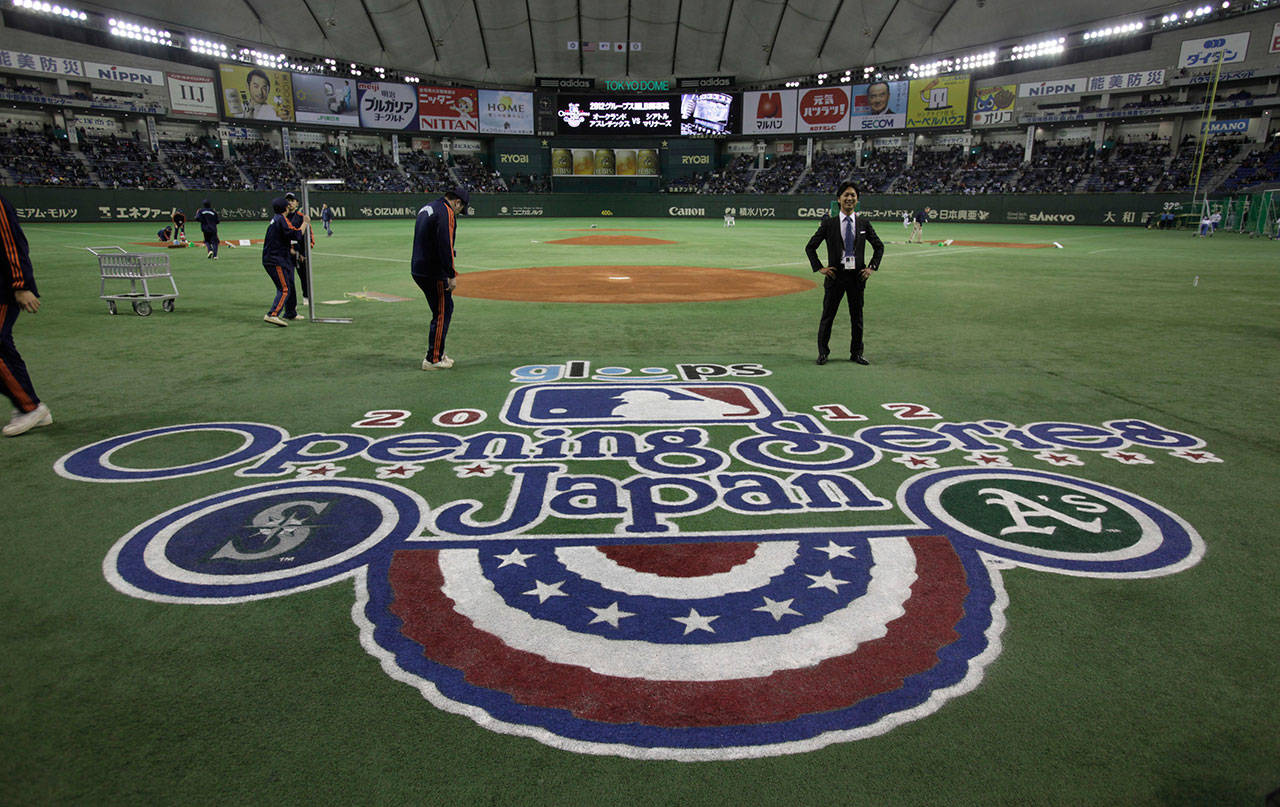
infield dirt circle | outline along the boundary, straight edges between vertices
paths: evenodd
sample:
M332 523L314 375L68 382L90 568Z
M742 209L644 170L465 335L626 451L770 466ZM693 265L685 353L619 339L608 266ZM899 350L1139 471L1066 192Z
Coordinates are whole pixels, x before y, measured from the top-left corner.
M769 272L694 266L616 266L559 266L480 271L460 275L455 295L463 297L532 302L632 303L699 302L750 299L784 295L813 289L816 284L810 279Z

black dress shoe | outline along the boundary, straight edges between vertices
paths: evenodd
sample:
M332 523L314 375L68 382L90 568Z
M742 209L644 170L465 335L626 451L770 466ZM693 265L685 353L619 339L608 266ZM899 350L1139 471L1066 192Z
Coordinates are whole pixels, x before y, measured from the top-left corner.
M823 365L827 363L828 359L828 354L820 354L817 359L816 362L817 365Z
M866 366L871 363L860 354L850 356L850 361L857 364Z

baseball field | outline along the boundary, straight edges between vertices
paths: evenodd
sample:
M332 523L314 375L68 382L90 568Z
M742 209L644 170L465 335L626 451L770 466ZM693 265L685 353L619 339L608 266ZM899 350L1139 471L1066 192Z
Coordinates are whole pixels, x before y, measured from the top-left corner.
M0 443L5 510L0 655L0 801L10 804L1258 805L1280 787L1280 549L1275 536L1280 360L1280 249L1274 241L1121 228L929 224L927 245L908 244L901 223L878 223L887 254L866 288L866 367L845 360L849 323L842 307L826 366L814 364L821 291L802 251L815 222L606 219L462 220L449 370L421 370L429 310L409 275L410 221L340 222L314 245L314 310L282 329L262 322L274 291L254 246L160 250L148 225L26 225L43 308L19 318L14 337L54 423ZM126 297L110 315L92 246L168 255L178 298L139 317ZM223 239L261 239L263 223L229 223ZM111 278L106 294L129 294L129 282Z

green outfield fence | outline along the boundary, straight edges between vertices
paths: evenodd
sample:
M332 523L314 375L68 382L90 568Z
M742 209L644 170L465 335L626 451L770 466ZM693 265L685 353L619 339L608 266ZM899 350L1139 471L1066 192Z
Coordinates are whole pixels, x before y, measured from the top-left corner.
M576 217L721 218L729 211L738 219L818 219L829 211L834 194L779 195L748 194L716 195L673 193L587 193L519 194L475 194L471 200L472 214L484 217ZM865 194L859 209L876 219L901 220L903 212L930 206L936 222L1007 223L1143 226L1151 217L1167 211L1184 212L1187 196L1171 194L1029 195L940 195L918 194L890 195ZM246 191L65 189L42 187L9 187L1 191L15 205L21 220L58 222L167 221L176 206L191 215L207 197L225 220L264 220L269 218L269 202L274 193ZM409 218L437 193L362 193L316 191L311 191L312 215L317 215L320 203L328 203L340 219Z

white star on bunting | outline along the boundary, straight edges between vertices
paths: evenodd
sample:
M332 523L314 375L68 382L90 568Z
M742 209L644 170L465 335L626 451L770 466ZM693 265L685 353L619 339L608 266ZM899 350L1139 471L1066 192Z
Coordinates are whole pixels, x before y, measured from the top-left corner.
M764 598L765 604L752 610L757 611L761 611L769 613L776 621L780 621L782 616L790 614L800 616L800 612L796 611L790 607L794 600L794 598L783 601L775 601L766 596Z
M518 548L514 548L508 555L494 555L503 561L498 568L502 568L509 565L517 565L527 568L526 560L535 556L534 555L522 553Z
M685 629L684 634L686 635L696 630L705 630L714 634L714 629L710 627L710 622L720 617L714 615L704 616L699 614L696 610L691 608L690 614L686 617L673 617L672 619L685 625Z
M847 584L850 582L834 578L829 571L820 576L817 576L805 574L814 582L809 588L826 588L834 592L838 593L838 585Z
M606 608L598 608L587 606L595 615L589 624L595 624L599 622L607 623L615 628L619 627L619 621L624 618L634 616L634 613L622 611L618 608L618 604L616 601Z
M545 603L546 600L552 597L566 597L570 595L559 590L566 581L563 580L553 584L548 584L535 580L536 586L534 590L524 592L525 595L529 595L538 596L540 604Z

